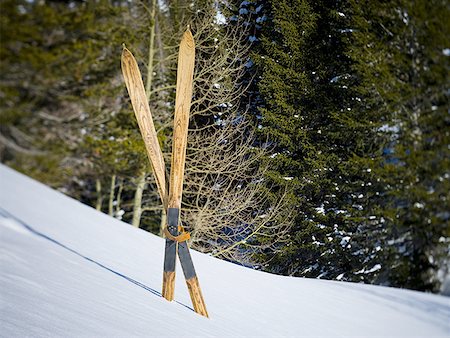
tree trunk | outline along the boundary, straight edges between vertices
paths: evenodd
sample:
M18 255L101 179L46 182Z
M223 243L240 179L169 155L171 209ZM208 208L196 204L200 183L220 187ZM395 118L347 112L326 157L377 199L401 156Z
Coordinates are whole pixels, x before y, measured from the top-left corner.
M166 225L167 220L166 219L166 212L163 206L161 213L160 230L159 234L162 238L164 233L164 228Z
M150 38L149 45L148 64L147 75L146 88L146 92L148 100L150 100L152 86L153 76L153 67L155 51L155 47L156 33L158 34L158 39L160 54L163 50L160 31L157 27L157 4L156 0L152 0L152 5L150 15L151 15ZM163 230L166 224L166 213L163 206L161 213L160 232L160 236L163 237ZM161 56L161 60L163 59Z
M147 172L143 171L137 180L137 185L134 198L133 216L132 221L132 225L135 227L139 228L140 224L140 220L142 212L142 198L146 183L145 178L146 180L146 173Z
M108 210L108 214L112 217L114 212L113 207L114 196L116 180L116 176L114 173L111 178L111 182L109 198L109 202L108 206L109 206Z
M155 50L154 46L155 36L156 11L156 0L152 0L152 6L150 12L150 39L149 43L148 64L147 74L146 89L146 94L148 99L150 99L150 95L151 91L153 76L153 66Z
M119 179L119 187L116 200L117 201L115 210L116 216L120 210L121 198L122 193L123 189L123 180L121 179Z
M101 211L102 207L102 199L103 201L101 190L101 181L98 179L96 179L96 189L97 197L96 206L96 210Z

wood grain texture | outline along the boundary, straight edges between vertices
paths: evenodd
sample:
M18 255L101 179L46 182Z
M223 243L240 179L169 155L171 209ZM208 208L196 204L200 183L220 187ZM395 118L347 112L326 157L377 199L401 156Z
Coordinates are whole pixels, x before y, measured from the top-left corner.
M136 61L133 55L128 49L124 48L122 54L121 61L122 71L126 85L137 121L146 147L147 152L155 177L159 194L165 209L167 209L167 191L165 173L165 164L157 136L145 91L141 75Z
M172 160L171 164L169 202L168 207L173 208L181 208L182 191L183 185L187 140L187 136L189 120L189 113L192 95L193 78L195 55L195 45L193 37L189 29L184 34L180 45L178 61L177 76L176 95L174 125L174 133L172 149Z
M137 63L130 51L124 48L122 55L122 71L138 123L155 176L159 193L165 209L172 208L180 209L181 205L188 131L190 105L191 105L195 56L195 45L193 37L189 29L184 34L180 45L178 62L174 127L174 133L172 151L171 171L169 184L170 188L168 193L165 178L165 166L152 118L141 76ZM195 312L209 318L197 277L194 270L187 243L183 241L185 259L181 261L186 277L186 281ZM177 250L177 243L167 238L164 264L162 296L169 301L174 300L175 278L175 261ZM186 275L187 271L193 272Z
M189 292L193 306L194 306L194 311L199 314L208 318L209 318L209 315L207 311L206 307L197 277L193 277L195 278L187 279L186 281Z
M166 300L171 301L174 299L175 283L175 273L176 272L173 271L169 272L163 272L163 282L162 295Z

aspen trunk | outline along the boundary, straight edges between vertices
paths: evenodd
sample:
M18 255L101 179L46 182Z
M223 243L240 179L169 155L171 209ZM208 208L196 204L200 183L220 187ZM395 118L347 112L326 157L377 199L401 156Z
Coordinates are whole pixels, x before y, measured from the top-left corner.
M119 181L119 187L116 200L117 201L115 210L116 216L120 210L121 199L121 195L123 190L123 181L121 178Z
M108 214L111 216L113 216L114 211L113 206L114 196L116 180L116 174L112 175L111 180L110 190L108 208Z
M134 199L133 216L132 221L132 225L135 227L139 228L140 224L140 220L142 212L142 198L146 183L145 180L146 176L146 172L145 171L140 174L137 180L137 184Z
M167 223L167 217L166 212L164 208L162 208L161 213L160 230L159 235L162 237L164 237L164 229Z
M98 179L96 179L96 189L97 197L96 206L96 210L101 211L102 207L102 200L103 202L102 194L101 181Z
M148 62L147 75L146 88L145 86L146 92L146 96L150 102L150 97L153 78L153 66L155 50L154 46L155 36L156 13L156 0L152 0L152 4L150 12L150 38L149 45Z

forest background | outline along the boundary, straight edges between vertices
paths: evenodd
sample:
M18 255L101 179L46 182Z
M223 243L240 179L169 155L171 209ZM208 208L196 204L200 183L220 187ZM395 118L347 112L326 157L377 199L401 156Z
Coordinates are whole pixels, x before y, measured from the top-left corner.
M165 217L121 74L120 57L124 43L138 60L166 164L170 162L173 111L175 94L177 47L183 32L189 24L196 40L196 63L187 154L182 219L192 235L190 245L196 250L256 269L287 275L369 283L449 294L450 257L449 164L450 131L448 70L450 54L449 3L443 0L337 1L279 0L229 1L209 0L85 1L3 0L0 9L0 159L4 163L114 217L159 235Z

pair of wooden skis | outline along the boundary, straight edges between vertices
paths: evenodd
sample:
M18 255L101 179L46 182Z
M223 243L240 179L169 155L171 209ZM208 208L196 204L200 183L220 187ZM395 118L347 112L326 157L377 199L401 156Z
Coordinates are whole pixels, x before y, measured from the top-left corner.
M207 317L208 315L198 280L186 240L189 239L189 234L185 232L180 223L180 214L182 195L190 107L191 103L195 53L195 45L193 37L189 29L184 34L180 45L178 61L174 129L170 177L169 185L166 184L165 165L161 150L158 141L142 79L137 63L131 52L124 47L121 61L123 74L131 101L146 148L147 152L156 180L158 190L163 206L167 213L167 226L165 230L166 237L162 294L167 300L172 301L174 297L176 257L178 254L195 312Z

